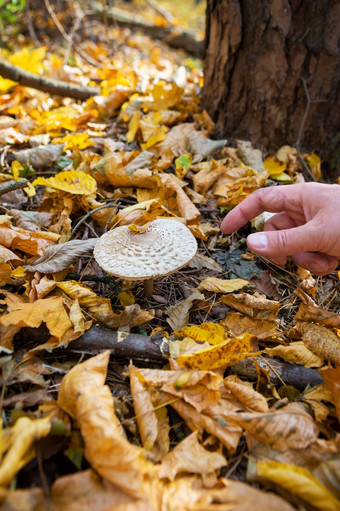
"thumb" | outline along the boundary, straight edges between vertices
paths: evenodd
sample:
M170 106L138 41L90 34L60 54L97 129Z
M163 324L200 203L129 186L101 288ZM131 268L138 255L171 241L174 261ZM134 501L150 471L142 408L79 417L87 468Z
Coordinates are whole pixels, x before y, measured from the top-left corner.
M320 250L315 241L315 229L309 223L302 226L289 229L256 233L249 235L247 239L247 245L252 251L260 254L266 257L281 257L293 255L302 252L311 251L311 252Z

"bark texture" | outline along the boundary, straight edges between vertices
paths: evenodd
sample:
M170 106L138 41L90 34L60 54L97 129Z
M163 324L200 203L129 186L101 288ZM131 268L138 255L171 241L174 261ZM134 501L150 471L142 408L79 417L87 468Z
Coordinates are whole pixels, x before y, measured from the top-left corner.
M208 0L207 9L206 53L204 69L205 82L203 92L203 104L217 124L218 133L222 136L250 140L262 150L278 149L283 144L295 144L301 138L301 147L318 151L335 146L340 124L340 51L339 44L340 0L274 0ZM300 127L307 112L303 132ZM311 101L308 109L308 95Z

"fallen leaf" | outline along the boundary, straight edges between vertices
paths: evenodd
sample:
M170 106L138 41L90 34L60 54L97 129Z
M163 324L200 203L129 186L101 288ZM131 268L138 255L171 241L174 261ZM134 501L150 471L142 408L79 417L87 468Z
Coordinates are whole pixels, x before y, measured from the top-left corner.
M180 355L176 360L176 362L180 367L187 368L198 368L204 370L211 370L230 365L250 356L254 356L253 347L254 336L247 333L239 337L225 340L215 346L196 351L192 353Z
M302 340L306 347L318 357L331 362L338 366L340 365L340 338L330 330L322 326L317 324L299 321L296 326L298 330L302 335Z
M214 277L208 277L202 281L199 285L197 289L201 291L209 291L217 293L231 293L240 289L250 284L246 280L235 278L237 279L226 280L228 279L221 279Z
M334 403L336 407L338 418L340 418L340 367L333 368L329 367L324 368L319 370L319 373L322 377L324 381L326 386L332 393L334 397Z
M265 348L264 352L265 351L268 355L281 357L282 359L292 363L302 364L306 367L321 367L323 364L323 360L317 356L309 349L305 345L302 341L291 342L291 343L287 345L280 345L273 348Z
M152 466L144 457L141 449L129 443L122 435L119 422L115 414L112 394L108 386L104 385L110 353L105 351L72 368L70 372L63 378L59 391L58 405L76 420L85 443L85 456L96 471L106 479L127 493L137 497L143 494L143 475L152 471Z
M222 297L221 300L227 305L251 317L266 320L275 320L277 316L280 306L279 302L267 299L257 294L253 295L245 293L241 293Z
M286 406L276 410L270 410L264 413L249 413L241 412L237 414L229 414L228 421L239 425L259 441L274 449L283 452L289 449L304 449L313 443L316 439L318 435L318 428L312 418L302 405L295 403L290 403Z
M49 144L22 150L18 151L13 151L13 155L17 161L23 164L29 164L36 169L42 169L47 167L51 167L60 157L62 153L64 148L64 144Z
M33 186L41 185L77 195L89 195L96 192L97 188L97 183L90 175L80 171L74 170L68 171L61 171L54 177L47 178L41 177L36 178L33 182Z
M242 381L237 376L231 375L224 379L224 384L233 394L238 400L248 408L255 411L260 412L268 412L268 405L266 400L264 396L252 388L252 385Z
M340 328L340 315L334 312L316 306L310 303L309 304L301 303L297 313L294 318L296 322L297 321L315 322L330 328Z
M166 320L173 330L178 330L185 327L189 320L189 312L195 300L204 300L204 295L195 290L189 297L184 300L177 303L166 310L166 314L168 315L168 319Z
M30 272L38 271L42 273L55 273L68 268L73 261L93 250L93 249L98 238L92 238L85 240L72 240L68 242L50 247L47 247L44 255L35 261L34 264L24 266L25 270Z
M223 271L222 270L221 266L213 259L210 257L205 256L201 254L198 253L189 261L188 266L192 268L196 268L200 271L202 268L206 268L219 272Z
M26 416L18 418L14 426L4 429L2 433L2 452L3 456L0 467L0 486L7 486L18 472L35 456L34 451L29 451L36 440L49 434L51 427L51 422L49 417L33 420Z
M202 343L207 342L212 345L216 345L222 342L227 339L225 331L222 325L215 323L203 323L198 326L187 326L183 329L177 330L174 332L177 336L182 337L189 337L197 341Z
M43 299L30 303L11 302L6 299L8 313L0 317L0 324L6 327L13 327L11 326L38 328L44 321L51 335L61 340L68 329L72 327L69 317L64 307L62 297L52 297Z
M174 480L175 476L180 473L187 473L192 474L197 473L203 475L217 471L228 463L223 455L216 452L210 452L201 445L198 440L198 433L196 430L175 446L175 448L163 457L158 476L161 478L166 478L170 480Z
M257 474L285 489L307 502L317 509L324 511L338 511L340 508L340 501L336 499L332 493L307 470L304 468L273 461L269 462L265 461L259 461L256 466Z
M278 336L279 334L276 321L268 321L251 317L237 312L233 313L228 313L226 317L219 323L224 326L232 336L238 336L243 334L247 332L255 336L260 340L264 340L273 337Z

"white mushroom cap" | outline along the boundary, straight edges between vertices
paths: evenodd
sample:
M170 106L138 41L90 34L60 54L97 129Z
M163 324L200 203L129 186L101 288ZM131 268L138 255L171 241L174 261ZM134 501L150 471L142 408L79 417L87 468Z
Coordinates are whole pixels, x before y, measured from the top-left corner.
M106 272L126 280L137 280L152 279L172 273L186 265L194 256L197 250L197 243L195 238L187 227L179 221L170 219L159 219L149 223L144 233L135 232L127 226L118 227L103 235L97 242L94 249L94 257L101 268Z

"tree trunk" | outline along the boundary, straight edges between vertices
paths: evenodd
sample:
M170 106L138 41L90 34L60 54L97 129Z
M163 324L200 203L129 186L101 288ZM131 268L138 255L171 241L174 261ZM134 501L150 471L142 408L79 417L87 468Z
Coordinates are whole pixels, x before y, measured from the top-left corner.
M203 104L217 124L217 133L230 139L247 139L264 151L277 149L284 144L294 145L300 140L302 148L325 154L333 152L332 167L336 166L336 157L340 168L340 136L338 132L340 124L340 56L339 44L340 0L207 0L206 54L204 72Z

